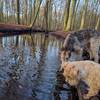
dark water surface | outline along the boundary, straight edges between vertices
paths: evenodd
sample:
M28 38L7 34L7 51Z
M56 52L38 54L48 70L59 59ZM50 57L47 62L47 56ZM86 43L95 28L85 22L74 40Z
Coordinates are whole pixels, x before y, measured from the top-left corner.
M55 88L57 81L56 73L60 66L59 53L59 51L62 46L62 41L57 39L54 37L53 36L45 37L45 35L41 34L36 34L32 36L33 37L26 35L28 36L21 36L15 37L17 36L11 37L4 37L0 38L0 100L58 100L60 99L56 98L54 94ZM63 92L62 94L60 93L62 100L67 100L67 96L65 91L61 91Z

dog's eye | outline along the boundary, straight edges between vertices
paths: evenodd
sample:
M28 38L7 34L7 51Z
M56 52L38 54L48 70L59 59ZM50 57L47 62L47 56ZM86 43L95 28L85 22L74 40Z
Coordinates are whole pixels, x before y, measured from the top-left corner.
M71 53L69 51L68 54L67 54L65 59L68 61L69 57L70 59Z
M67 62L69 58L69 57L64 58L66 59Z

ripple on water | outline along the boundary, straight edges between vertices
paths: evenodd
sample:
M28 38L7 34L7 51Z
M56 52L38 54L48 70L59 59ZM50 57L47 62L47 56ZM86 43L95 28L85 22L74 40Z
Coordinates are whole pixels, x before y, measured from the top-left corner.
M59 66L60 62L58 57L59 51L62 45L61 40L57 40L57 39L51 36L47 37L44 36L46 35L40 34L36 34L38 35L33 35L33 42L30 37L31 36L19 36L18 38L18 42L16 36L12 37L7 37L1 38L0 45L0 100L54 100L53 92L55 87L56 81L57 80L56 73L59 68ZM64 99L65 96L61 96L64 98L61 100L65 100ZM65 93L60 93L63 94Z

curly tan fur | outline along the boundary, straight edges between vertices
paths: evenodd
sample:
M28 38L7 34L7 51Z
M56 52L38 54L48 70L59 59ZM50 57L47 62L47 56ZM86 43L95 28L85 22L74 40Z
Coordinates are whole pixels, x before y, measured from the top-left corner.
M67 62L63 62L61 66L61 69L64 69L63 76L64 74L65 79L69 84L73 86L77 86L80 80L84 81L89 87L88 92L88 94L83 95L83 98L88 99L93 96L94 96L99 92L100 88L100 64L98 64L92 61L88 61L88 60L86 61L79 61Z

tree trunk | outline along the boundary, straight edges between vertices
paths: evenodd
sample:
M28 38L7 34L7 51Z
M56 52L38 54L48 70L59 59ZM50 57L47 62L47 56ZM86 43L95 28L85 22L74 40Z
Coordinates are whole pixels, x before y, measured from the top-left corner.
M20 5L19 0L15 1L17 2L17 24L20 24Z
M77 12L80 1L81 0L78 0L77 4L76 5L74 16L72 22L71 30L73 30L77 27L74 26L77 26L76 19Z
M69 14L69 12L71 0L66 0L66 3L64 11L64 32L66 29L68 20Z
M100 17L99 15L96 26L95 27L96 30L99 30L100 28Z
M3 22L3 1L0 1L0 22Z
M38 5L37 12L35 9L34 13L35 12L33 21L30 25L31 29L33 27L35 23L39 13L41 4L43 0L40 0L39 7Z
M30 0L29 4L30 2L29 6L30 4L30 9L29 13L30 15L30 19L29 23L31 23L32 17L32 0Z
M72 21L75 9L76 4L76 0L72 0L72 6L71 4L70 9L68 21L67 25L66 30L67 31L71 30Z
M45 11L45 21L46 31L47 33L48 27L48 4L49 2L50 1L46 0Z
M84 4L82 17L81 22L80 29L83 29L85 25L85 19L87 10L88 4L88 0L85 0L85 4Z

